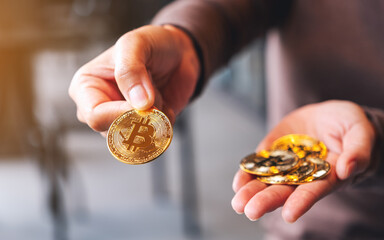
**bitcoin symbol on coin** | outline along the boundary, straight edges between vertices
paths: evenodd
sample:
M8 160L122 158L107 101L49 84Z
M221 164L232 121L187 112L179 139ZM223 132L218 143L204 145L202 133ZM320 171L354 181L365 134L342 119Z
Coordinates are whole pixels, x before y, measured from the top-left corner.
M263 176L268 176L286 172L296 168L299 162L299 158L292 152L279 150L269 151L269 155L264 152L258 154L254 153L247 156L241 161L240 168L249 173L258 175Z
M171 123L164 113L154 108L145 111L131 110L116 118L109 128L107 136L107 145L112 155L117 159L122 162L130 164L141 164L149 162L155 159L165 151L171 142L173 133Z
M131 123L134 125L133 129L128 139L126 139L124 135L120 130L119 134L123 139L122 143L127 147L127 150L131 150L133 153L138 148L145 148L150 146L151 145L153 136L154 136L155 130L149 123L150 119L140 118L142 119L138 122L133 120ZM139 131L143 129L146 129L146 131Z

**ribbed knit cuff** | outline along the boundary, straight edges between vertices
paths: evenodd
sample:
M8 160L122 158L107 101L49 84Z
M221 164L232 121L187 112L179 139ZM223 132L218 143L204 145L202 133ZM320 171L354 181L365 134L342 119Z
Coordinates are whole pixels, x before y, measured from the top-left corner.
M367 117L373 125L376 133L376 137L374 143L371 154L371 159L370 164L366 170L362 173L358 175L353 179L353 183L359 183L363 181L368 178L383 174L384 172L383 155L384 157L384 111L377 109L367 107L363 107L364 110Z

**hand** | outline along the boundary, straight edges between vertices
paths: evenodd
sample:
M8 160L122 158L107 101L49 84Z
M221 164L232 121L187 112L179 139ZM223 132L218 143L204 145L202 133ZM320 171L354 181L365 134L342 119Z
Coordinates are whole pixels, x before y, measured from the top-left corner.
M366 170L370 163L371 152L374 142L375 134L374 129L361 107L351 102L343 101L328 101L323 103L308 105L298 109L287 116L268 134L258 147L257 151L269 148L274 140L284 135L293 133L309 135L324 142L328 149L327 161L331 163L332 169L328 176L324 179L297 186L279 185L267 185L256 180L252 175L239 170L236 175L233 182L233 188L236 193L232 201L232 208L239 213L244 213L251 220L257 220L266 213L283 206L282 217L287 222L293 223L306 212L320 199L330 193L347 179Z
M200 68L197 56L190 39L183 31L171 26L144 26L122 36L115 45L79 69L72 80L69 90L70 95L77 105L77 115L79 120L87 124L93 129L100 132L106 131L114 119L124 112L133 108L141 110L147 109L154 105L161 110L174 122L175 117L187 104L194 90L199 74Z

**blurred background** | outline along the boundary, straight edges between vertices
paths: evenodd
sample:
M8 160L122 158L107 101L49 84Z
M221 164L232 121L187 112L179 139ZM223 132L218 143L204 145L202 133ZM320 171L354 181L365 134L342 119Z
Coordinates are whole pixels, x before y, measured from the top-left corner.
M244 50L214 76L204 94L182 113L176 122L174 140L165 154L154 162L140 166L126 165L114 159L109 153L104 138L76 120L76 108L66 92L73 75L78 68L113 44L119 36L128 31L147 23L160 8L171 1L163 0L0 0L0 112L0 239L19 240L61 240L107 239L111 240L128 239L142 240L157 239L177 240L182 239L261 239L262 230L257 222L251 222L233 211L230 204L233 195L231 184L241 158L252 152L265 133L265 109L263 59L263 41L259 40Z

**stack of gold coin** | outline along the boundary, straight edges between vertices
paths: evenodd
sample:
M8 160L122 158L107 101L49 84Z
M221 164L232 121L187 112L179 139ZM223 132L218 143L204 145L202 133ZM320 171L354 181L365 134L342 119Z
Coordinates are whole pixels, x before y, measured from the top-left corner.
M291 134L282 137L274 141L270 149L251 154L242 159L240 166L242 170L256 176L259 181L269 184L280 184L297 185L311 182L315 180L324 178L329 173L331 168L329 163L325 159L327 155L327 149L323 142L306 135Z
M127 112L118 117L111 125L108 131L107 138L107 144L110 151L113 156L120 161L129 164L143 164L152 161L162 154L168 147L172 139L173 133L172 126L167 116L156 108L152 108L145 111L139 111L134 109Z

